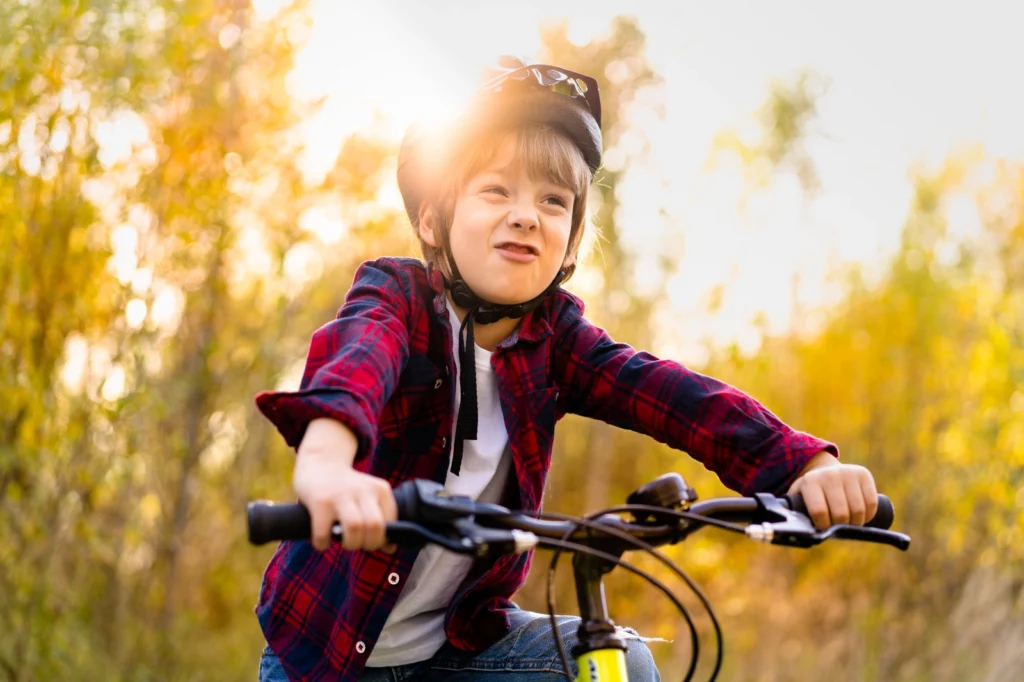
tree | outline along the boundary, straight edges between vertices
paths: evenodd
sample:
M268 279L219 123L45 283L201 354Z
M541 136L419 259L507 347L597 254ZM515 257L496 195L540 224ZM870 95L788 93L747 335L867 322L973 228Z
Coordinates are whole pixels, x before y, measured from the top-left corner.
M811 71L803 71L790 81L778 80L771 84L769 95L754 116L756 131L755 139L747 139L735 128L725 128L716 136L712 161L720 154L734 154L738 159L752 188L765 188L775 173L781 171L795 173L805 191L814 196L820 188L820 181L813 161L804 145L818 118L817 102L827 91L829 84L827 79Z
M304 334L329 317L339 302L337 280L347 281L370 241L399 243L395 216L382 211L350 221L344 249L331 249L305 224L327 205L346 212L373 199L379 183L376 165L393 156L393 144L363 136L349 140L325 181L310 186L296 165L301 149L297 126L315 110L289 97L286 78L310 17L301 3L283 9L270 21L260 20L243 0L152 0L144 2L24 3L0 8L0 197L6 207L0 216L1 363L0 458L0 626L13 635L0 641L0 668L7 679L161 679L248 678L260 649L251 610L260 569L242 535L239 519L253 491L283 495L288 479L272 475L267 459L288 457L250 402L256 391L275 385L306 349Z

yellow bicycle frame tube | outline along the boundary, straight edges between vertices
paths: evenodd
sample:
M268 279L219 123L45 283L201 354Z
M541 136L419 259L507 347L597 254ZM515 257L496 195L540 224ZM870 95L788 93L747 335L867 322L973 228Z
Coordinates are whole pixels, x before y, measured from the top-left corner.
M578 670L577 682L628 682L625 653L622 649L609 648L607 649L597 649L583 654L576 659Z

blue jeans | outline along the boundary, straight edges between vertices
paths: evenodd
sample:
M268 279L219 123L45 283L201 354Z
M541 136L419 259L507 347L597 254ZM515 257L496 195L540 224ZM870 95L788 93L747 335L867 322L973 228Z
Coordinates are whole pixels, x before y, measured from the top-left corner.
M366 668L359 682L445 681L460 682L507 682L523 679L533 682L565 682L563 669L547 615L518 609L510 612L512 630L502 640L478 655L458 650L446 642L430 660L389 668ZM659 682L660 678L652 656L643 639L632 629L623 628L628 646L626 657L629 682ZM558 616L557 623L565 645L573 680L578 672L570 651L576 643L576 631L581 620L577 617ZM268 647L260 661L259 682L288 682L280 662Z

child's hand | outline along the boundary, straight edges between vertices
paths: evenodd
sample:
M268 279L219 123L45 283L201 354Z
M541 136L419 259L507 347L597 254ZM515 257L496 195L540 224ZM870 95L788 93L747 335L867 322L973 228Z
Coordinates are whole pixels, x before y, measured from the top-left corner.
M862 466L839 463L838 459L829 453L822 451L813 458L790 488L789 493L801 493L809 515L818 529L824 529L834 524L848 524L861 525L873 518L877 510L877 492L872 474Z
M312 542L318 550L323 551L329 546L331 527L335 521L340 522L342 529L342 546L348 550L360 549L375 550L385 545L385 524L397 519L397 510L391 488L385 480L353 470L352 466L358 447L356 436L346 427L333 419L318 419L311 422L299 447L294 473L294 489L299 499L307 508L311 516ZM385 550L394 551L390 546Z

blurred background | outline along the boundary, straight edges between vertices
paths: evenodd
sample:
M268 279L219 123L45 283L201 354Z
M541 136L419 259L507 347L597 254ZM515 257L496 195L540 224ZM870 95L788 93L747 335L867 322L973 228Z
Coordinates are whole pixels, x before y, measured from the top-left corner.
M382 255L418 255L395 183L396 142L412 118L446 115L473 87L482 67L503 53L532 56L597 76L603 90L606 155L590 208L600 232L569 288L587 299L589 316L617 338L730 382L758 398L788 423L837 442L846 461L867 465L897 506L896 528L914 536L911 551L837 542L809 552L761 546L708 531L668 552L704 586L726 630L725 680L1017 681L1024 667L1024 100L1019 96L1022 11L1011 3L612 2L288 2L284 0L10 0L0 4L0 680L253 680L263 642L252 610L270 548L251 548L244 537L244 504L254 498L291 499L292 454L253 406L257 390L296 386L311 332L335 315L360 261ZM698 462L640 436L570 416L560 425L546 509L579 513L622 502L631 489L666 471L680 471L704 498L728 493ZM652 646L666 679L680 678L691 652L683 622L660 594L627 575L607 581L612 618L673 641ZM540 554L520 602L541 611L548 555ZM575 609L567 576L560 576L559 610ZM712 644L707 618L700 617L706 652ZM640 564L669 581L663 569L641 558Z

